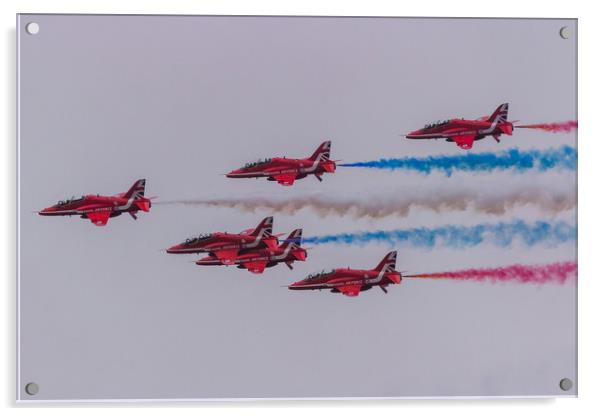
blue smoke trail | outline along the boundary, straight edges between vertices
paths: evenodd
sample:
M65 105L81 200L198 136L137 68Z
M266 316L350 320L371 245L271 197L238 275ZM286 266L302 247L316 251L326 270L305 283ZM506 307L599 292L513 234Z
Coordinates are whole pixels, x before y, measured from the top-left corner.
M344 167L358 167L394 170L402 169L416 171L425 174L429 174L436 170L445 172L448 177L455 171L488 172L495 170L512 170L520 172L531 170L545 171L556 168L575 170L577 166L577 150L568 146L563 146L555 149L539 150L530 150L522 151L515 148L495 153L469 153L461 155L447 155L425 157L421 158L413 157L386 159L352 163L338 164Z
M507 247L516 240L520 240L529 247L541 244L552 246L569 241L575 241L577 236L576 226L560 221L553 223L542 221L529 224L521 220L510 222L503 222L491 224L482 224L471 226L448 225L431 228L422 228L402 229L386 231L374 231L347 233L303 238L303 243L316 245L327 244L364 245L370 243L387 243L392 246L403 246L417 248L447 247L460 249L479 245L485 243L491 243L500 247Z

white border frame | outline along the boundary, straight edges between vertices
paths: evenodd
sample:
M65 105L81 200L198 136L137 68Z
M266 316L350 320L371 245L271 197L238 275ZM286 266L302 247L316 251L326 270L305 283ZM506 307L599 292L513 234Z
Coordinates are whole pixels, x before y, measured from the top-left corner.
M364 414L368 411L398 413L398 407L431 415L445 405L446 414L467 416L485 411L492 415L506 415L511 410L528 410L530 414L550 416L602 411L602 397L599 393L599 372L602 368L602 336L599 330L599 317L602 312L602 304L599 300L602 289L602 282L597 276L599 265L597 261L598 232L602 227L599 211L599 181L602 177L602 167L598 160L602 151L602 145L595 135L602 67L598 41L602 36L602 26L599 21L595 2L570 2L554 0L545 3L512 0L496 3L473 0L425 0L405 3L382 0L290 0L286 2L275 0L198 0L194 3L184 0L163 1L159 0L91 0L84 2L73 0L5 0L0 5L0 19L4 33L3 49L6 65L1 65L6 99L0 101L1 126L5 127L4 158L1 186L5 210L0 224L6 232L0 247L0 264L4 265L4 312L2 322L5 342L1 343L6 371L0 382L3 407L13 407L15 394L15 293L16 255L14 243L16 234L15 215L16 171L14 163L16 127L15 120L15 38L14 15L19 12L141 13L220 14L285 14L396 15L469 16L482 15L500 17L538 16L543 17L578 17L580 38L579 73L580 137L592 139L582 144L579 159L579 219L582 226L579 234L580 252L579 265L581 285L579 308L579 370L580 387L578 400L491 400L474 402L465 400L444 401L362 402L309 402L267 403L247 402L243 404L204 403L203 407L210 413L221 407L220 413L247 411L263 415L281 413L283 408L294 414L305 414L308 407L314 409L317 415L342 411L347 415ZM123 407L134 413L147 415L163 411L164 406L157 404L152 406L126 405L108 405L95 409L85 406L89 412L100 414L106 410L119 413ZM198 413L198 405L172 404L170 411ZM71 410L63 406L46 408L48 414L62 415ZM20 405L19 415L29 414L35 404Z

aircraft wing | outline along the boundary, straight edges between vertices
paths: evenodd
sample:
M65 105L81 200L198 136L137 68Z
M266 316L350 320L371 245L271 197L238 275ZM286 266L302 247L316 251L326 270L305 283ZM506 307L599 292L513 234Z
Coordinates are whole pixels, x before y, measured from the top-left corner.
M296 174L276 174L278 175L274 175L271 177L275 180L280 184L286 186L292 186L297 176Z
M223 250L215 251L211 252L224 264L229 265L227 264L232 264L234 259L235 259L238 254L238 250L236 249L229 249L227 250Z
M453 137L454 142L461 148L467 150L472 148L474 141L476 137L476 134L472 133L467 133L469 134L464 134L458 135Z
M91 212L86 214L87 218L90 219L93 224L97 226L105 226L107 223L111 212L108 210L102 210L104 211L99 211Z
M337 286L336 289L338 290L343 294L347 296L354 297L359 295L361 287L360 285L340 285L342 286Z
M261 274L265 270L267 263L268 262L262 261L250 261L252 262L247 262L243 263L243 266L249 271L256 274Z

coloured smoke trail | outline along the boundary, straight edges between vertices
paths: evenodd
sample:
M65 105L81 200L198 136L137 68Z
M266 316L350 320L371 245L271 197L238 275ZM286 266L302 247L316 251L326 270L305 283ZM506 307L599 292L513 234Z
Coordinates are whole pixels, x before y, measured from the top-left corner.
M287 215L294 215L305 208L322 217L333 216L350 216L354 218L365 218L378 219L390 216L407 217L413 209L424 209L436 212L470 211L491 215L501 216L516 208L532 206L547 214L555 214L576 208L576 196L573 189L548 190L535 187L530 187L525 189L515 190L502 189L491 193L461 190L455 191L422 192L413 194L405 192L391 193L386 196L362 198L358 199L345 196L320 195L296 196L281 199L274 197L236 197L161 201L156 204L178 204L189 206L224 207L250 213L262 211Z
M403 276L405 278L438 279L485 281L494 283L499 282L511 282L540 284L549 283L555 283L562 284L571 279L577 279L577 262L566 261L544 265L512 265L508 267L468 269L456 271Z
M572 131L578 128L578 121L566 121L568 122L556 123L545 123L525 125L519 125L514 127L519 128L536 129L554 133L567 133Z
M488 223L470 226L456 225L447 225L429 228L425 227L393 230L365 231L317 236L310 236L302 239L305 244L320 245L324 244L363 245L371 243L387 244L392 247L406 247L431 249L437 247L445 247L459 249L476 246L487 243L500 247L508 247L517 241L529 247L540 245L551 247L568 242L575 242L577 235L577 227L564 221L549 222L543 221L528 223L521 220L510 222Z
M442 155L426 157L411 157L373 160L361 162L338 164L343 167L355 167L390 170L404 170L413 171L425 174L430 174L434 171L441 171L449 176L455 172L488 172L506 170L520 172L534 170L543 172L553 169L575 170L577 166L577 150L569 146L561 146L561 147L544 150L520 150L515 148L500 152L470 153L459 155Z

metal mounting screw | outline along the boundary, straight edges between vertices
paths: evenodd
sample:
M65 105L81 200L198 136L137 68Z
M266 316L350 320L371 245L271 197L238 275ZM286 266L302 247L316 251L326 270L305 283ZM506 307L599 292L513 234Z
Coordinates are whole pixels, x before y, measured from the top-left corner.
M29 383L25 385L25 392L29 395L36 395L39 391L39 387L36 383L32 382Z
M570 34L568 27L564 26L560 28L559 33L559 34L562 39L568 39Z
M34 22L29 22L25 27L26 32L31 35L35 35L39 32L40 28L39 24L38 24Z
M567 391L573 388L573 383L571 379L567 378L562 378L564 379L561 379L559 384L560 388L564 391Z

